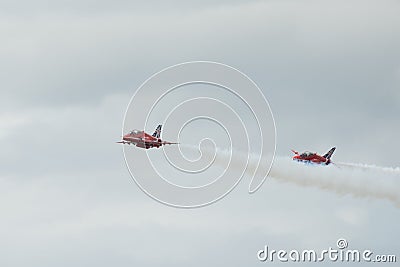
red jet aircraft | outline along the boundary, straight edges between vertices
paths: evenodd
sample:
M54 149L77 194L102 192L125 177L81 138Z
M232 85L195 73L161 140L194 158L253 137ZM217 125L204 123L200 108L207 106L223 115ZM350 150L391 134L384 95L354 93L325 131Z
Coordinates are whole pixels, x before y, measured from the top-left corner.
M178 144L178 143L167 142L161 140L161 131L162 125L158 125L158 126L153 134L151 135L148 134L143 131L138 130L134 130L127 134L123 136L122 140L116 143L135 145L138 147L147 149L155 147L159 148L159 147L163 145Z
M336 147L331 148L326 154L322 156L315 153L309 152L307 151L300 154L299 153L299 152L292 150L293 153L295 153L295 155L292 159L301 162L309 163L322 164L329 165L331 162L330 158L334 152L336 148Z

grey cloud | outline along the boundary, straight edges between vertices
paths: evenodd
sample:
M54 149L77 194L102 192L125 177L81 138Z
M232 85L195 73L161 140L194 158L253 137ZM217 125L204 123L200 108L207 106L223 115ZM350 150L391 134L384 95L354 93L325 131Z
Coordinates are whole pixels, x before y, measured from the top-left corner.
M0 48L0 204L1 266L111 266L160 266L201 266L214 264L229 266L259 265L254 254L266 244L291 249L333 246L338 237L347 237L352 248L371 248L382 253L395 253L399 211L386 201L371 201L333 194L313 188L304 188L268 179L259 192L249 196L247 192L248 181L246 177L230 195L213 205L199 210L178 210L156 203L137 188L125 168L120 146L114 143L121 133L123 115L128 101L137 87L152 74L170 65L190 60L213 60L231 65L246 73L260 86L270 103L277 123L278 155L289 155L289 148L308 149L323 153L333 145L338 147L333 159L339 161L398 166L400 59L399 1L308 1L224 2L215 6L214 2L198 3L117 1L52 2L2 1L0 34L2 41Z

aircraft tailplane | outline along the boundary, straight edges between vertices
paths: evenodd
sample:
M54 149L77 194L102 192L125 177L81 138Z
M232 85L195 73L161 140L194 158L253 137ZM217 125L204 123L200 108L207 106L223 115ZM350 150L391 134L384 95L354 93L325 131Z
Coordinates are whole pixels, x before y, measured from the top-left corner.
M161 134L161 131L162 125L158 125L155 131L155 132L151 135L156 138L160 138Z
M323 157L329 160L332 155L334 152L336 148L337 147L334 147L330 149Z

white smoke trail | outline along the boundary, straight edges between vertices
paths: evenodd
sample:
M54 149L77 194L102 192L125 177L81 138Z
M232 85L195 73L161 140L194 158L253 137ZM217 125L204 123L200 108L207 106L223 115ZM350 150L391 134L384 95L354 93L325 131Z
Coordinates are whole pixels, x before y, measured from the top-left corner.
M348 194L357 197L384 199L391 201L398 207L400 207L400 169L366 165L360 164L339 164L340 168L334 165L324 166L310 166L292 161L290 158L276 157L270 176L276 179L297 184L303 186L310 186L334 192L341 195Z
M335 165L314 165L295 162L289 157L284 157L276 156L271 170L269 174L270 177L279 181L291 183L307 187L315 187L324 190L330 191L340 195L351 195L355 197L381 199L385 199L390 201L400 208L400 168L381 167L372 165L345 163L339 163ZM226 167L230 154L228 151L217 149L216 158L214 163L222 167ZM228 168L235 168L242 165L242 163L247 161L247 154L243 153L235 153L236 157L231 159L231 163ZM256 169L258 158L256 155L250 155L249 164L245 172L245 174L251 177ZM202 153L205 158L212 154L206 151Z
M400 172L400 167L394 167L396 168L390 167L382 167L375 165L370 165L358 163L349 163L339 162L335 165L342 166L357 169L372 170L390 173L395 174L399 174Z

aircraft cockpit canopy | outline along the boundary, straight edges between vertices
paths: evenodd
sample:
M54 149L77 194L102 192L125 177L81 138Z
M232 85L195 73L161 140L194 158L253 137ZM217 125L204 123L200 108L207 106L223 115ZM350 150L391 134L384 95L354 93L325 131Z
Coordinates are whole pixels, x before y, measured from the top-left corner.
M302 152L301 157L308 157L313 155L316 154L311 152L307 151L303 153Z
M132 135L135 135L141 133L142 131L137 130L133 130L129 133Z

